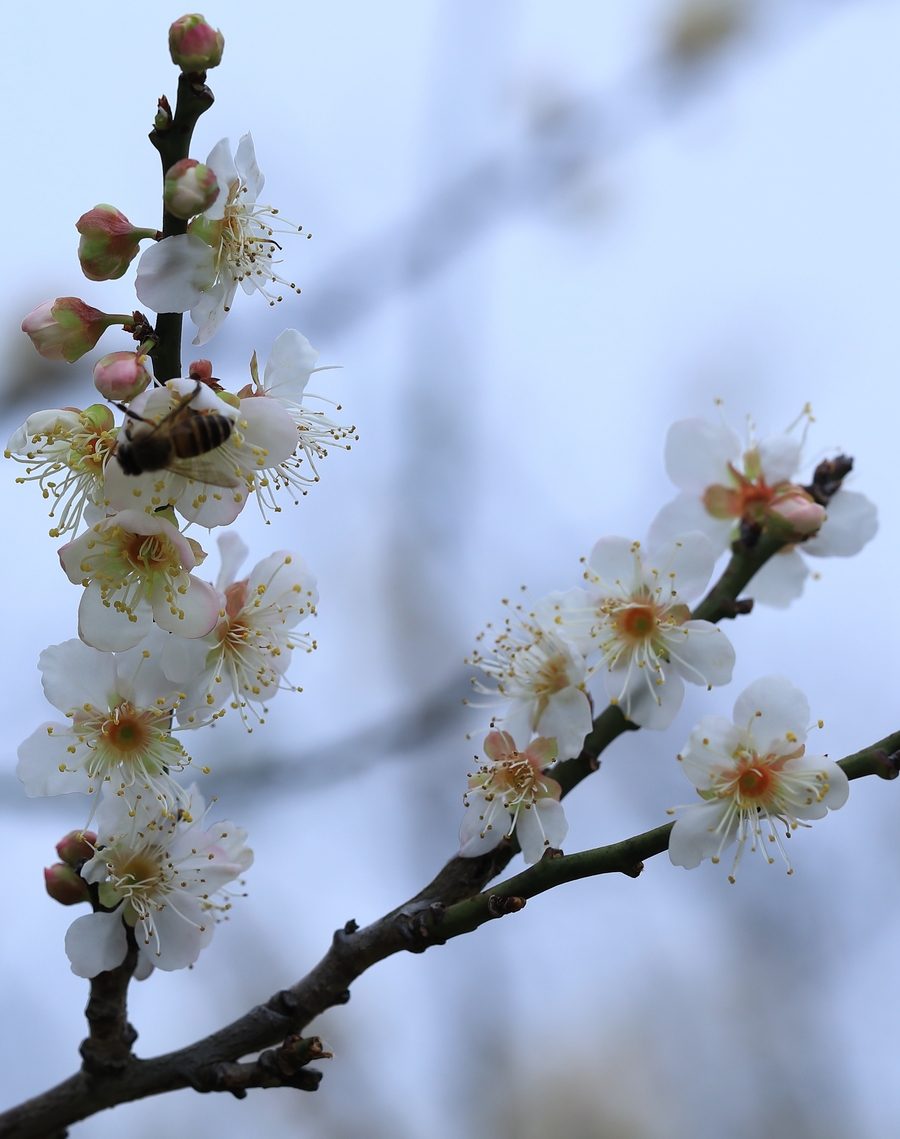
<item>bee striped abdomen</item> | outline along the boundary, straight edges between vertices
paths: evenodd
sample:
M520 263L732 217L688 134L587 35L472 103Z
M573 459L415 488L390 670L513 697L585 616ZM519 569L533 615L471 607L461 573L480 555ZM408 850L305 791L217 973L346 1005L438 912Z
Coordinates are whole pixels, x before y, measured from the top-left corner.
M189 418L173 426L170 433L173 449L178 458L189 459L207 453L227 441L232 432L232 421L226 417L215 413L204 413L193 412Z

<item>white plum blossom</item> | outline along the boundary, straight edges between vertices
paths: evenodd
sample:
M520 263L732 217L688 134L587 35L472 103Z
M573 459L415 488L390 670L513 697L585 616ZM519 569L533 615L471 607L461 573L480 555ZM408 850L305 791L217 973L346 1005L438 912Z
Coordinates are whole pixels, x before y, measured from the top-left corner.
M786 834L841 807L849 796L849 783L843 769L823 756L805 755L810 711L806 696L783 677L771 676L755 681L735 701L733 723L720 716L708 716L698 721L679 760L686 775L704 801L689 807L674 823L668 852L672 863L693 869L706 857L717 863L724 851L736 841L738 846L729 880L733 882L746 842L772 863L767 843L777 846L792 872L779 832L779 824L787 828Z
M247 706L262 720L256 706L272 698L280 688L295 689L283 682L295 647L310 652L316 646L307 635L294 633L294 627L316 611L318 596L315 579L299 555L279 550L257 564L244 579L235 580L249 550L237 535L229 532L218 538L223 564L216 584L222 603L217 627L204 639L193 641L170 637L163 651L162 666L171 680L181 686L185 695L178 713L181 723L194 724L198 708L203 716L229 699L232 708L239 710L246 724Z
M76 530L87 510L105 507L104 469L116 442L114 418L104 405L93 405L82 411L72 408L43 410L33 413L11 436L5 454L25 466L25 474L16 478L17 483L38 482L44 498L51 501L50 517L57 520L49 535L55 538Z
M508 711L492 717L492 723L502 724L504 732L525 741L537 734L556 739L560 755L567 757L579 755L585 738L592 728L591 704L585 688L588 671L584 657L563 631L542 627L533 614L526 615L521 606L516 606L513 619L506 618L504 629L496 638L491 652L487 656L476 650L467 662L478 667L496 682L496 690L472 680L479 693L498 694L511 702Z
M800 553L818 556L851 556L859 552L877 531L877 512L873 503L863 495L840 487L822 510L805 490L793 482L800 464L803 440L786 431L743 446L737 435L724 423L714 424L698 418L674 422L667 435L665 450L666 471L682 493L660 510L650 527L649 542L656 544L687 530L699 530L708 535L722 553L739 534L742 520L761 526L771 514L798 520L799 535L816 535L780 551L753 577L745 592L754 599L780 608L800 596L809 570Z
M120 965L127 954L127 926L133 927L139 951L136 976L146 976L154 966L171 971L192 965L213 936L215 924L231 907L226 887L252 865L253 853L245 844L247 833L228 822L204 825L204 801L194 786L184 793L177 812L161 811L159 802L132 788L119 795L105 794L96 814L96 852L80 871L86 882L97 885L100 903L107 909L77 918L66 934L66 951L75 975L89 978Z
M296 285L276 273L278 246L274 232L297 233L299 228L281 220L277 210L256 202L265 182L256 161L253 139L249 133L241 137L233 159L228 138L219 140L205 163L214 173L221 191L209 208L189 223L187 233L165 238L145 250L138 265L135 290L141 301L156 312L189 312L198 331L193 344L205 344L219 329L231 307L238 285L248 294L258 290L272 305L283 297L272 291L273 286L299 292Z
M171 774L190 764L190 758L171 734L172 716L180 697L176 687L160 670L158 646L148 647L151 641L120 654L102 653L75 639L45 648L38 659L45 696L67 719L69 723L44 722L19 746L17 773L29 797L74 793L92 794L104 788L115 792L134 787L171 805L180 791Z
M569 825L560 801L561 787L542 769L557 758L556 739L536 738L521 753L509 732L491 731L485 740L484 750L490 761L469 777L469 787L464 796L466 810L460 830L460 856L476 857L493 849L503 838L516 833L525 860L530 863L538 862L548 848L560 849Z
M262 499L297 448L297 429L289 413L272 400L242 400L237 408L219 397L209 386L190 379L178 379L140 394L128 408L139 419L126 417L124 431L136 439L189 398L187 406L198 413L222 415L232 423L231 433L223 443L197 456L173 461L168 469L134 475L126 474L118 461L107 464L105 490L110 507L117 510L140 508L150 516L169 505L187 520L208 528L227 525L242 511L251 493Z
M342 441L352 436L356 440L355 426L345 426L337 424L320 411L314 410L303 401L311 399L324 400L324 397L305 391L309 376L315 372L330 370L333 366L316 368L319 352L312 347L306 337L294 329L286 329L275 341L260 383L255 353L251 365L251 374L255 385L241 390L242 397L249 395L265 396L280 403L291 415L297 426L300 444L313 474L304 478L300 476L299 481L312 482L318 481L316 462L327 456L329 446L337 445L349 451L351 445Z
M587 564L588 596L596 614L595 642L602 658L597 670L605 670L606 693L628 719L644 728L664 729L672 722L684 699L683 680L710 687L730 683L736 655L727 635L709 621L691 619L688 602L702 594L714 568L717 552L705 534L693 531L644 553L639 544L622 537L603 537L596 543Z
M206 636L217 623L219 612L218 596L213 586L189 573L204 555L195 541L182 535L167 519L135 510L123 510L102 520L59 550L60 561L70 581L85 587L78 610L79 635L85 643L103 651L123 651L139 643L147 635L154 620L165 631L189 638Z

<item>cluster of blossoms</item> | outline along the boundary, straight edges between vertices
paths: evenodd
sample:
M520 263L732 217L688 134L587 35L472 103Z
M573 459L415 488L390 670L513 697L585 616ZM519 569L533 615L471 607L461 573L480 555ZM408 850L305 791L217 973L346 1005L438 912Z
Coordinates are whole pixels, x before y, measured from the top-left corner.
M593 726L597 703L612 705L634 726L655 730L668 729L684 702L684 681L710 689L730 683L735 663L734 647L718 625L692 616L691 604L704 596L719 557L729 548L747 555L767 533L780 548L749 581L746 591L751 599L782 607L800 595L808 570L801 554L849 556L859 552L877 531L876 509L866 497L842 487L853 463L844 456L819 464L809 485L794 483L805 438L789 431L743 446L728 425L692 419L673 424L664 449L668 474L683 493L656 514L646 544L616 536L600 538L585 562L584 584L541 598L528 607L515 604L490 649L478 649L470 659L494 685L472 679L477 691L499 702L484 747L488 761L470 778L460 839L462 856L476 857L515 833L527 861L535 862L560 843L567 830L552 762L577 757ZM804 695L781 677L768 677L754 683L736 701L734 725L718 717L704 717L679 759L704 802L688 810L674 825L670 849L671 861L690 868L737 842L736 870L745 842L764 850L763 834L784 853L776 823L791 829L842 805L848 794L847 776L832 762L803 754L810 712Z
M61 862L46 872L48 892L63 903L90 902L93 911L73 922L65 943L74 973L90 978L123 962L132 938L139 951L136 976L192 964L230 906L228 888L252 863L244 832L229 822L205 823L207 808L196 786L179 781L195 772L182 733L214 723L232 707L250 731L280 687L294 689L285 679L295 647L311 652L316 642L296 628L317 611L316 580L297 553L279 549L242 573L249 550L234 532L218 537L221 567L215 583L200 575L206 552L188 529L229 526L253 498L264 515L280 511L284 492L295 502L318 477L317 463L334 443L347 449L354 428L339 425L311 404L306 388L319 354L292 328L278 336L261 377L254 352L249 381L228 391L205 358L191 364L186 377L167 378L161 359L179 356L181 317L152 325L144 314L106 315L75 297L50 300L26 317L22 326L42 356L72 362L91 350L105 330L118 324L138 342L135 350L110 352L93 366L94 385L107 404L35 411L12 436L5 454L24 468L17 482L36 482L48 503L62 571L80 590L78 637L46 648L38 661L45 695L64 719L43 724L19 746L18 774L29 796L77 793L89 796L85 826L59 843ZM86 277L99 282L123 277L147 239L135 276L138 299L160 315L190 312L201 344L216 334L240 286L274 302L283 279L277 271L275 232L296 231L258 201L263 184L249 133L232 153L227 138L218 143L204 164L181 157L166 171L164 229L134 227L116 207L100 204L79 219L79 259ZM178 119L182 89L194 91L204 72L221 60L224 39L199 16L185 16L170 28L171 58L183 70L175 116L163 100L152 138L164 156L170 138L184 138Z

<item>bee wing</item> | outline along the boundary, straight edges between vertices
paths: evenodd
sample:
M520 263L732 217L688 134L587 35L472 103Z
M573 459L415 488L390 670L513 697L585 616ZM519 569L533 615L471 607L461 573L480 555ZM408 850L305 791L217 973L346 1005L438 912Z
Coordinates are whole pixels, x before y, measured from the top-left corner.
M173 456L164 468L184 477L191 482L202 483L223 487L238 487L245 481L235 471L233 465L221 455L217 455L215 450L198 456L186 459Z

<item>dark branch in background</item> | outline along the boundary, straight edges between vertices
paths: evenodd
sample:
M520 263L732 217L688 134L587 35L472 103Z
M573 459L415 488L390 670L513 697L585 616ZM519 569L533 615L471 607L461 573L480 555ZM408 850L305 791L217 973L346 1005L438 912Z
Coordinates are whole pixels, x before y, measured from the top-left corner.
M193 130L200 116L213 105L214 96L205 83L205 73L183 74L179 76L176 109L173 117L165 96L160 102L156 125L148 137L160 154L163 176L177 161L188 157ZM182 376L181 349L183 313L160 313L158 317L155 332L159 342L152 352L155 379L162 382ZM164 210L162 238L186 233L188 223Z
M481 858L452 858L425 889L403 905L361 930L353 920L335 934L330 951L306 977L219 1031L186 1048L148 1060L137 1059L128 1052L125 987L114 971L94 979L99 995L109 984L120 1003L102 1022L113 1026L109 1032L111 1065L87 1064L66 1082L0 1116L0 1136L4 1139L58 1139L67 1125L118 1104L185 1087L242 1094L249 1087L291 1086L313 1091L321 1074L306 1069L318 1044L298 1036L317 1015L350 999L350 984L376 962L401 951L420 952L522 908L527 900L564 882L612 872L637 877L645 860L667 849L671 823L619 843L567 856L553 850L539 863L486 892L484 887L505 868L518 849L515 835ZM734 602L763 564L786 544L764 532L751 548L738 542L723 575L692 615L712 620L735 615ZM597 717L580 756L558 763L552 772L567 793L599 766L599 755L620 733L635 727L612 705ZM900 731L840 762L850 779L873 775L892 780L900 770L900 736ZM239 1063L241 1057L282 1043L280 1047L249 1063Z

